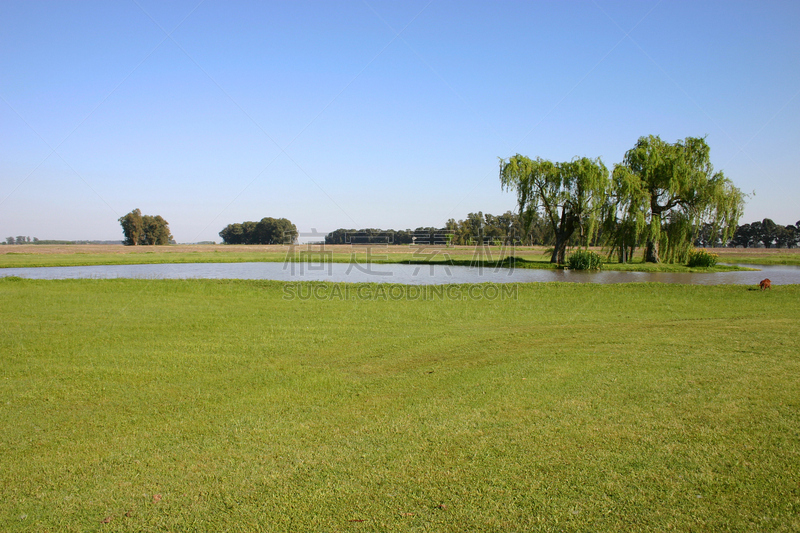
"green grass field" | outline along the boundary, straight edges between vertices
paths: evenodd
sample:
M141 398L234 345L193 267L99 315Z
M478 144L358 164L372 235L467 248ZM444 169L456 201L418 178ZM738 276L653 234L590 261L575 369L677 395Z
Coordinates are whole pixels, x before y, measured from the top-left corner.
M719 254L719 260L723 262L736 263L766 265L789 265L800 266L800 249L788 249L727 249L723 250L713 249L709 251Z
M409 293L402 286L293 285L289 290L279 282L111 280L39 281L0 278L0 531L796 531L800 529L800 286L780 286L768 292L733 286L530 284L505 293L454 287L448 295Z

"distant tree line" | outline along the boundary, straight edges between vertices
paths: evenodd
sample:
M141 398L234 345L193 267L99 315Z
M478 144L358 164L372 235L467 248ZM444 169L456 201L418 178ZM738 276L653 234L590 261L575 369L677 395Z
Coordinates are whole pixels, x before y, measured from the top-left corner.
M467 244L467 239L462 239L461 233L456 233L459 223L451 219L445 227L418 227L414 229L406 229L402 230L366 228L360 229L348 228L341 228L327 234L325 238L325 244L437 244L441 245L450 244ZM479 226L483 227L483 216L481 212L477 214L470 214L468 218L481 218ZM471 236L473 241L477 241L480 230ZM516 216L509 212L512 217ZM464 221L460 221L463 226Z
M800 220L793 225L788 225L784 226L777 224L769 218L766 218L761 221L758 221L738 226L732 238L728 244L730 246L740 246L745 248L758 247L762 246L766 248L792 248L800 246Z
M171 235L167 221L159 215L154 216L146 215L142 215L140 209L137 208L119 219L121 225L123 230L125 245L166 245L174 242Z
M502 215L483 214L482 212L470 213L462 220L449 219L444 227L421 227L402 230L369 228L361 229L352 229L341 228L326 234L325 244L434 244L438 245L513 244L535 245L545 243L549 237L547 229L537 217L527 234L523 234L522 224L519 215L509 211Z
M325 244L411 244L415 243L422 244L446 244L447 240L444 229L432 227L420 227L414 230L409 229L401 230L368 228L360 229L349 229L341 228L327 234L325 238Z
M95 240L65 240L43 239L37 239L35 236L31 241L29 237L7 237L5 241L0 241L0 244L4 245L9 244L22 244L45 245L65 245L88 244L100 245L117 244L122 244L122 241L111 241L107 240L103 241ZM20 239L27 239L24 241Z
M39 243L39 239L34 236L33 241L30 236L16 236L18 237L8 236L4 244L8 244L12 245L17 244L30 244Z
M223 240L223 244L291 244L296 242L298 235L297 228L292 222L285 218L276 219L271 217L266 217L257 222L249 221L230 224L218 233Z

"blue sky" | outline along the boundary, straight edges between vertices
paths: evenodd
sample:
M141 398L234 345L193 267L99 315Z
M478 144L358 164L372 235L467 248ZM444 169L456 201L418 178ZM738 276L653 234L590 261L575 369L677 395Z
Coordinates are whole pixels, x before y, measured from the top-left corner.
M118 218L134 208L166 218L178 243L215 240L225 224L268 217L289 217L302 233L347 227L414 228L465 218L468 212L501 213L515 208L514 195L500 191L497 159L518 153L562 162L577 156L601 157L610 169L642 135L656 134L671 142L690 136L706 136L713 163L750 197L742 223L769 217L784 225L800 220L798 165L800 134L800 2L671 1L473 2L436 0L309 2L160 2L137 0L113 2L1 2L0 16L0 237L26 235L43 239L122 239Z

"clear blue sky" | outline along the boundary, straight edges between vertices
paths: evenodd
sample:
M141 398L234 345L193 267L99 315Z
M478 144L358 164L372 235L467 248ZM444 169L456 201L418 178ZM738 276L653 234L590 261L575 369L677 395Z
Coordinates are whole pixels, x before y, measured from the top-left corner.
M782 224L800 221L798 163L800 140L800 2L669 1L475 2L436 0L381 1L157 2L149 0L85 2L32 2L19 0L0 2L0 237L26 235L43 239L122 239L118 218L134 208L166 218L178 243L220 239L217 233L228 223L272 217L289 217L301 232L328 232L340 227L412 228L435 225L479 211L498 214L515 208L514 195L500 191L497 159L518 153L562 162L577 156L601 157L610 169L642 135L655 134L670 142L690 136L706 136L715 168L724 171L750 197L742 223L769 217Z

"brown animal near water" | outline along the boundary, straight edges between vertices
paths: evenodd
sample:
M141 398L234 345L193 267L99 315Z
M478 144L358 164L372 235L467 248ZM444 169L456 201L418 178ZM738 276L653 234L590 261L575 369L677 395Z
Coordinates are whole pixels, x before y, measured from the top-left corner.
M771 281L768 279L764 279L759 283L760 289L761 290L770 289L771 291Z

